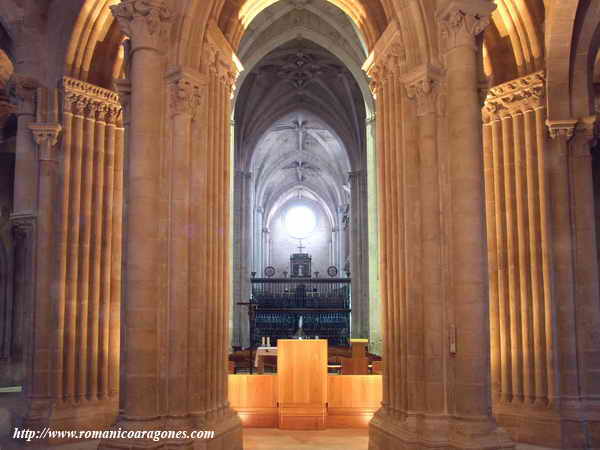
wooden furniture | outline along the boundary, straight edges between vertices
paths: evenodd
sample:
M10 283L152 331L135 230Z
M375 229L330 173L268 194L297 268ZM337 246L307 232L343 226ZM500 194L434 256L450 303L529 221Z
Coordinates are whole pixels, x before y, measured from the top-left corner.
M365 428L375 412L380 406L382 398L382 377L378 375L362 375L358 376L328 375L327 399L328 403L326 423L327 428ZM275 428L279 426L278 395L278 375L229 375L229 400L232 407L239 415L244 427L254 427Z
M327 428L363 428L367 426L374 414L380 407L382 399L382 377L373 375L328 375L328 405Z
M324 429L326 425L327 404L327 340L287 340L279 339L278 344L278 372L277 376L279 409L279 428L311 430Z
M277 375L229 375L228 380L229 394L228 396L231 407L238 413L242 422L245 427L259 427L276 428L278 425L278 392Z
M368 344L368 339L351 339L352 354L351 358L344 357L340 358L342 365L342 375L367 375L369 362L366 352L366 348Z

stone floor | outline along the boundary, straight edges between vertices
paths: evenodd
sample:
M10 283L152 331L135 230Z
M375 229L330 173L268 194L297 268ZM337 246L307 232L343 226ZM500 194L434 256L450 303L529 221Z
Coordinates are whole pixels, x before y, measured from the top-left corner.
M322 431L309 432L305 431L293 431L274 429L244 429L244 450L307 450L311 449L330 450L368 450L368 433L366 429L333 429ZM51 449L64 450L95 450L98 442L80 442L72 444L59 446ZM0 438L0 450L15 450L25 448L12 442ZM542 447L523 445L518 445L516 450L549 450Z

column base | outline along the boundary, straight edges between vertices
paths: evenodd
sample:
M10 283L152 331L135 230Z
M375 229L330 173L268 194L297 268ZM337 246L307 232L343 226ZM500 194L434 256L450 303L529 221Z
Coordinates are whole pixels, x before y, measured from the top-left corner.
M560 448L600 448L600 405L585 404L579 401L567 402L563 401L560 410L556 405L534 404L526 404L522 402L500 403L494 405L494 415L500 425L508 431L514 441L545 447Z
M177 419L173 418L159 418L149 421L129 420L122 417L112 430L116 432L137 432L150 431L157 433L172 431L187 431L190 436L193 431L211 432L211 439L171 439L165 438L157 440L149 439L106 439L101 441L98 447L99 450L131 450L142 449L146 450L157 449L198 450L243 450L243 444L242 425L240 419L234 411L229 408L206 420L205 415L194 415Z
M81 432L106 430L115 423L118 411L118 399L114 397L101 400L91 400L85 399L78 402L71 401L61 402L44 399L27 400L27 410L24 416L15 418L13 422L14 426L24 429L39 431L46 429L53 431L72 431L77 433ZM52 446L77 441L81 442L81 439L68 438L64 433L59 436L55 434L53 436L35 440L34 443L39 446ZM91 435L86 439L95 439Z
M514 449L515 445L505 431L497 427L493 420L478 421L461 419L448 416L418 415L410 415L400 418L392 415L381 408L373 418L369 426L369 450L420 450L424 449L455 450L461 449L478 450Z

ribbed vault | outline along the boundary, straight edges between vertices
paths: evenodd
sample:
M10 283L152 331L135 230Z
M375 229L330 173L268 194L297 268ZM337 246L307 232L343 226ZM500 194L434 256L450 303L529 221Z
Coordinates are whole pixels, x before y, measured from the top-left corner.
M256 181L256 203L262 205L273 205L281 195L297 186L303 186L311 190L334 210L345 201L344 187L348 180L348 172L361 166L364 143L365 107L361 92L353 76L336 57L326 50L306 40L294 40L267 55L247 76L238 96L236 108L236 160L240 169L253 173Z

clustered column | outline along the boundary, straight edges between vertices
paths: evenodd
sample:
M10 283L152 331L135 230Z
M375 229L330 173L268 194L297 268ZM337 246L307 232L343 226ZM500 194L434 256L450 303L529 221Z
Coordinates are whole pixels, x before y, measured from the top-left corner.
M121 224L119 211L122 207L121 186L123 153L123 129L121 123L121 107L116 93L66 76L62 82L63 112L63 153L60 168L60 182L56 197L59 207L55 208L56 226L54 233L58 256L57 274L52 295L58 310L58 340L56 352L56 391L65 410L97 402L103 406L103 412L93 411L105 426L113 422L116 416L117 400L116 391L110 392L111 380L118 379L119 336L109 332L119 321L115 313L120 307L120 282L112 277L115 268L120 271L120 261L113 260L121 245Z
M372 79L372 89L377 100L377 147L379 222L380 272L382 316L384 330L383 351L384 367L382 407L371 423L383 429L390 420L400 420L404 418L407 404L406 391L407 363L405 318L406 298L405 234L404 201L404 127L402 123L405 102L399 76L403 53L401 48L394 47L389 54L370 68L369 73ZM388 448L383 440L376 442L381 438L371 433L371 441L381 446L375 448Z
M551 249L549 245L548 188L546 179L545 80L543 71L491 88L484 107L484 158L486 189L490 309L492 388L495 412L500 419L514 408L531 407L549 407L556 395L554 355L556 351L552 321L556 312L552 302L551 281Z
M237 73L229 54L219 46L217 36L212 32L205 42L205 70L206 80L202 113L205 123L196 122L191 134L195 143L192 158L192 190L194 194L191 215L191 269L193 274L191 303L190 372L189 395L191 403L190 412L197 420L196 425L203 424L214 430L227 448L237 448L241 443L241 424L235 412L229 407L228 394L229 316L231 299L230 266L231 255L230 210L231 192L230 101Z

